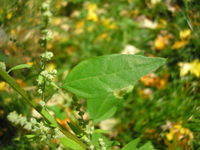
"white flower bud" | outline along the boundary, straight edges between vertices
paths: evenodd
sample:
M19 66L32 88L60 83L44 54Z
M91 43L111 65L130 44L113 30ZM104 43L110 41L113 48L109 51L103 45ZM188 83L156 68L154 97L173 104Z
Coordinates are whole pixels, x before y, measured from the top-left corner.
M45 11L43 14L44 17L48 18L52 17L52 13L49 11Z
M9 121L14 122L19 119L17 118L19 117L16 111L12 111L14 112L10 112L7 117Z
M53 34L51 30L45 29L46 30L42 30L42 32L44 35L45 36L41 38L44 40L45 38L47 41L52 40L53 36Z
M24 128L27 130L32 130L32 124L28 122L24 125Z
M90 150L94 150L94 145L90 145L89 148Z
M48 2L43 2L45 3L42 3L41 7L42 11L45 11L49 9L50 5Z
M44 93L43 92L41 88L39 88L37 92L40 94Z
M18 120L20 125L23 126L26 124L27 120L25 117L21 116L20 116Z
M30 120L33 125L37 124L37 120L35 118L31 118L31 120Z
M50 59L53 57L53 53L48 51L44 53L41 55L41 58L45 60L46 61L52 60Z
M51 72L52 75L56 75L57 74L57 70L55 69L54 68Z

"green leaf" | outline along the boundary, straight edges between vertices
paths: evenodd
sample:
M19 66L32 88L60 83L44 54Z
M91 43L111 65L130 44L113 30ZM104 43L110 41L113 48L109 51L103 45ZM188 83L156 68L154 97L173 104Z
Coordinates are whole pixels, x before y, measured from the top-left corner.
M66 137L63 138L61 138L60 141L63 145L63 146L67 148L71 148L73 150L86 150L74 141Z
M100 122L98 121L104 120L111 117L112 116L113 116L117 109L117 106L120 102L120 100L116 98L113 94L110 94L112 93L106 95L100 96L97 98L92 99L88 99L87 104L87 109L90 115L90 116L94 121L95 122Z
M27 68L31 68L33 66L26 64L21 64L16 66L15 66L8 70L8 74L9 73L14 70L24 69Z
M100 129L96 129L95 128L94 133L99 133L103 134L104 133L105 134L109 132L106 130Z
M140 139L136 139L132 141L125 145L121 150L132 150L130 149L135 150L137 149L137 146L140 141Z
M138 79L159 67L159 66L165 62L165 59L161 58L152 58L136 55L115 54L113 55L109 55L92 58L82 62L75 67L68 75L64 83L63 87L72 92L80 96L87 98L92 98L97 97L100 95L104 95L108 93L112 93L115 89L121 89L130 85L133 85Z
M155 150L155 149L151 143L152 142L147 142L147 143L143 145L143 146L138 149L140 150Z
M64 82L63 88L64 88L77 95L88 99L88 110L90 115L92 119L99 121L104 119L110 117L112 111L112 116L114 113L114 109L118 104L119 100L118 99L122 98L124 94L128 93L133 87L134 83L138 80L143 76L155 70L165 62L165 59L161 58L152 58L136 55L115 54L113 55L109 55L97 57L90 59L84 61L79 64L69 73Z
M95 131L92 135L92 142L95 147L97 147L97 149L100 149L99 144L99 139L102 138L105 144L106 148L107 149L111 149L111 147L113 143L113 141L109 140L107 137L100 133L95 133Z
M140 141L140 139L136 139L130 142L121 149L122 150L155 150L152 144L150 143L152 142L148 142L139 148L137 148Z

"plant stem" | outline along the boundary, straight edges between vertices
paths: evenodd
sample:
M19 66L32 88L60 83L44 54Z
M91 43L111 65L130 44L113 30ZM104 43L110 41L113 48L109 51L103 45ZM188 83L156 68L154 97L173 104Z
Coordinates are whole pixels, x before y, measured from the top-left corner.
M55 127L59 128L66 136L68 138L74 141L78 144L84 149L86 149L86 145L78 138L74 135L67 131L62 129L58 123L57 125L57 123L53 116L49 114L49 112L43 107L35 102L31 100L30 99L28 95L16 82L6 71L1 68L0 69L0 75L10 86L22 96L26 103L27 103L37 111L44 118L46 122L54 126Z

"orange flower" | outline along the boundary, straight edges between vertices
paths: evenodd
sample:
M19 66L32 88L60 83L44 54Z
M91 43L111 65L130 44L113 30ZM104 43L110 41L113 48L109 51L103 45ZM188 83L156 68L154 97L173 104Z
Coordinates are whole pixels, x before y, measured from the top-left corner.
M168 82L169 75L167 74L165 74L161 77L160 77L153 73L151 73L141 78L140 81L146 86L153 86L159 89L161 89L165 87Z
M188 41L184 40L180 40L182 41L177 41L172 45L172 49L175 49L173 50L178 49L185 47L188 43Z
M142 84L143 82L145 86L149 86L153 84L154 84L158 77L156 74L152 73L149 74L141 78L140 81L142 81Z
M72 55L74 53L75 49L73 46L68 46L70 47L67 47L66 51L68 55Z
M110 36L106 33L103 33L99 35L96 39L98 41L105 39L106 39Z
M25 87L26 85L26 84L23 80L19 79L16 80L16 81L19 85L21 87Z

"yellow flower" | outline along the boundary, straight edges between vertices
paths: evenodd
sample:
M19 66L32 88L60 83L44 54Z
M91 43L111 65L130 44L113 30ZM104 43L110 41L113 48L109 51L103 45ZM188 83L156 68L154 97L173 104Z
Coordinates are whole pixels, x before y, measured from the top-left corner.
M103 33L99 35L96 40L102 40L108 38L108 34L107 33Z
M88 3L86 6L86 8L90 11L96 11L97 9L97 5L94 3Z
M83 28L85 24L85 22L83 21L78 21L75 26L75 31L73 31L77 34L79 34L83 32L84 30L84 28Z
M87 20L97 22L98 21L98 17L96 13L96 12L93 11L89 11L87 16Z
M109 29L116 29L117 27L117 25L115 23L111 22L111 19L107 19L105 18L101 20L101 21L103 25L104 26Z
M2 81L1 83L0 81L0 91L3 91L7 89L7 83Z
M57 66L53 63L49 63L47 66L47 70L50 71L54 70L56 67Z
M179 35L181 39L185 39L190 37L191 33L191 30L190 29L186 29L181 31L180 31Z
M86 30L89 32L92 32L95 28L95 26L93 25L89 25L91 26L88 26Z
M85 23L84 21L80 21L76 23L76 29L79 29L84 27Z
M187 62L184 63L182 62L178 64L180 67L180 75L181 77L187 75L189 73L193 74L194 75L199 78L200 76L200 61L197 59L193 60L191 63Z
M63 21L61 18L57 17L52 17L52 19L51 23L54 25L60 25Z
M6 17L9 21L11 19L13 15L11 11L10 13L7 14Z
M87 20L97 22L98 20L97 9L97 5L94 3L88 3L86 6L87 11L88 9Z
M182 41L177 41L172 45L172 49L179 49L183 47L188 44L188 41L184 40L180 40Z
M179 124L175 124L174 127L173 125L174 129L178 129L178 130L182 129L182 127L181 123L177 123Z
M195 60L191 62L191 68L190 72L197 77L200 77L200 61L197 59L195 59Z
M164 19L160 19L157 25L157 28L163 28L167 25L167 21Z
M167 140L172 141L174 137L174 134L171 132L167 133L166 136Z
M186 75L190 72L191 68L191 67L190 63L182 63L182 62L178 64L180 67L180 76L182 77Z
M187 140L187 142L193 139L194 138L193 133L189 130L191 129L185 128L182 126L182 122L178 122L180 123L173 124L170 128L170 131L169 132L165 134L167 140L169 141L176 140L176 142L178 142L180 144L185 141L186 142ZM183 144L187 144L189 143L185 143Z
M154 42L154 46L156 50L160 50L164 49L167 45L169 41L170 37L170 35L167 35L163 36L159 35L155 40Z

